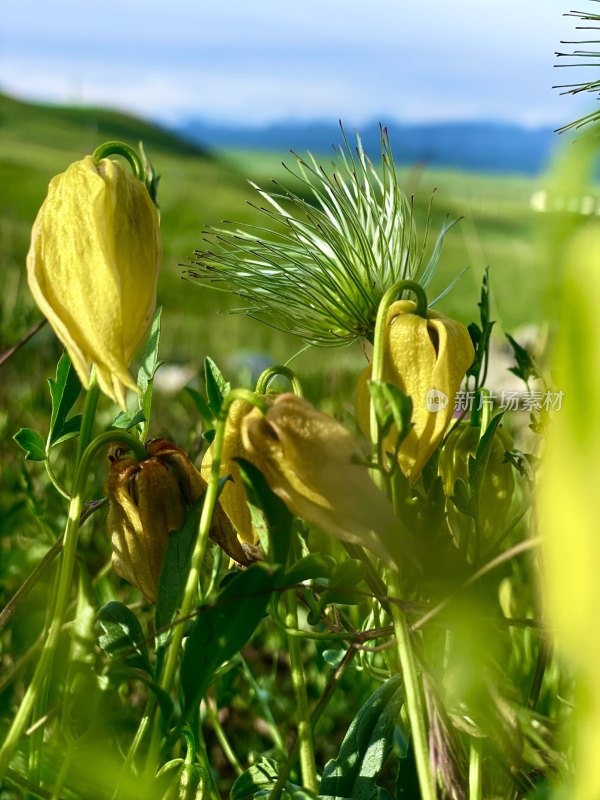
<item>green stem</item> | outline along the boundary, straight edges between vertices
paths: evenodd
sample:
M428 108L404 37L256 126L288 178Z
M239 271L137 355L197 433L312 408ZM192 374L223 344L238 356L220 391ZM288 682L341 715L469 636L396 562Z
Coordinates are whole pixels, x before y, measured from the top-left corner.
M339 684L346 670L353 660L358 651L354 645L349 648L341 662L335 670L329 680L317 704L314 709L311 720L311 727L314 734L319 721L335 690ZM270 796L270 800L279 800L279 799L287 781L288 776L297 757L299 746L299 740L297 737L284 765L280 768L277 781Z
M230 392L225 398L219 412L213 447L213 457L210 477L203 503L198 532L178 617L173 621L173 634L169 645L164 668L159 685L165 692L171 693L185 629L184 622L190 617L192 610L198 599L199 578L208 540L213 515L217 500L226 421L231 404L238 399L245 400L253 405L262 407L262 403L253 392L242 389L237 389ZM162 726L160 707L158 707L154 722L152 738L148 756L147 768L151 769L158 753Z
M119 773L111 800L117 800L121 791L122 781L134 762L138 750L144 737L150 726L152 714L155 706L155 695L152 693L149 698L144 713L137 730L136 734L127 754Z
M304 397L302 386L295 372L288 367L281 365L275 365L263 371L257 381L255 391L257 395L265 395L269 384L274 377L281 376L286 377L289 381L295 394L300 397Z
M410 725L414 749L415 759L421 794L421 800L436 800L435 778L431 768L423 702L421 695L419 680L407 622L404 613L397 603L391 602L392 618L405 693L405 703ZM390 570L388 577L389 587L393 597L401 597L401 589L399 577L395 571Z
M84 454L92 439L96 410L100 394L100 390L96 380L95 371L92 370L89 389L85 399L79 436L77 452L75 464L75 474L73 492L75 489L75 484L77 480L77 471Z
M119 155L126 159L131 166L134 174L138 179L144 182L144 171L142 163L138 154L133 148L125 143L118 141L108 141L97 147L92 156L95 162L99 162L102 159L112 155Z
M31 682L22 700L16 715L0 750L0 779L8 767L24 731L37 698L45 680L51 673L68 603L75 561L80 518L83 505L83 494L92 461L100 450L113 441L123 441L142 458L146 457L146 451L136 439L121 431L110 431L99 436L84 450L76 473L65 532L59 570L55 605L46 640ZM85 404L90 413L95 413L95 404ZM82 430L91 430L92 424L84 426L85 418L82 422Z
M297 734L302 781L303 787L316 794L318 791L318 783L311 723L306 690L306 683L302 659L301 642L296 638L288 635L288 650L291 667L291 675L297 709ZM296 590L292 589L286 593L286 615L285 620L287 628L298 628L298 615Z
M218 714L218 709L213 705L211 701L207 699L206 703L207 715L210 721L216 736L220 744L224 754L238 776L243 775L243 768L238 760L234 751L220 722Z
M262 715L268 726L271 737L274 743L281 753L285 753L285 743L276 725L273 715L262 691L243 656L239 654L243 670L247 680L255 694L255 698L261 710Z
M55 474L53 469L50 464L50 454L47 450L46 460L45 458L44 464L48 477L58 493L66 500L70 502L71 496Z
M482 751L483 739L476 737L471 737L470 742L469 773L469 800L482 800Z

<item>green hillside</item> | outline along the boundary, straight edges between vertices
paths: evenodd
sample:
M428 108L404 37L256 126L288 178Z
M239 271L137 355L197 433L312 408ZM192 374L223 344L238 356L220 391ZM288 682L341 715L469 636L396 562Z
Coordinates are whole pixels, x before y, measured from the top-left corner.
M40 317L30 298L23 275L32 224L51 177L108 139L121 139L135 145L141 138L161 178L159 192L164 248L164 262L160 285L160 302L165 306L163 356L196 372L208 353L233 371L240 362L232 353L268 354L275 360L286 361L298 348L297 343L243 317L217 313L236 305L235 298L181 280L182 266L202 243L202 229L226 219L240 221L259 218L247 201L255 199L246 179L252 178L267 186L271 178L293 182L281 166L282 154L222 152L215 155L187 143L167 131L129 115L101 109L56 107L23 103L0 94L0 335L3 349L19 339ZM403 172L405 189L415 195L416 216L423 222L434 189L431 243L446 217L465 217L447 236L433 292L441 292L456 275L469 266L458 287L443 302L443 310L468 322L474 313L483 268L490 265L497 315L508 331L541 316L544 275L535 265L533 237L534 215L528 202L536 184L523 178L502 178L418 169ZM332 372L347 368L354 371L364 358L360 348L319 355L319 365L330 364ZM28 347L4 368L4 386L28 368ZM40 392L59 348L49 329L38 334L48 345L48 367L40 365ZM306 354L297 363L300 371L311 373L311 354Z

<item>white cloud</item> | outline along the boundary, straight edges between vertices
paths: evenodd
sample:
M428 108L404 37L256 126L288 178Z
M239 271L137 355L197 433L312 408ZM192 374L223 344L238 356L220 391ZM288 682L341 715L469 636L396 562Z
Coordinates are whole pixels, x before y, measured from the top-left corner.
M405 119L475 118L516 119L529 124L566 121L579 113L583 103L561 97L551 84L579 80L580 73L553 70L554 52L562 38L574 38L574 20L564 18L564 0L452 0L423 0L417 9L407 9L397 0L381 0L373 6L357 0L303 0L303 4L267 1L250 3L240 0L209 4L174 0L164 3L133 0L125 4L110 0L92 11L78 0L55 0L52 4L23 0L4 11L0 38L0 86L7 91L38 99L111 105L171 121L187 114L257 123L280 118L342 117L357 122L383 116Z

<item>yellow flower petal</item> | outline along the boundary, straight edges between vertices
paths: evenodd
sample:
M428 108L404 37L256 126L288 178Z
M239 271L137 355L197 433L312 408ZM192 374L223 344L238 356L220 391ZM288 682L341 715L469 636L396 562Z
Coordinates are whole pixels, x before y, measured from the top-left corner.
M361 455L352 434L334 419L318 411L307 401L292 394L279 395L264 416L257 408L244 418L242 425L242 437L244 445L251 455L253 463L262 471L271 488L286 504L292 512L340 540L365 546L391 566L396 566L402 548L400 526L386 497L374 484L365 465L357 462Z
M125 408L125 388L137 389L128 369L131 359L149 327L156 306L156 288L161 254L157 211L143 183L115 161L104 159L97 164L90 155L74 164L50 182L48 194L33 225L31 246L27 258L28 280L34 299L64 345L84 387L88 388L90 368L95 364L99 385L104 393Z
M416 307L413 301L401 300L392 304L388 311L382 380L394 384L413 400L412 428L401 446L398 457L401 469L413 485L423 467L438 446L452 418L456 393L474 357L474 350L467 328L455 321L429 309L427 320L415 313ZM368 437L370 430L370 397L367 382L371 377L370 365L360 375L357 387L357 416L361 428ZM384 445L387 451L394 450L396 439L395 427L385 439ZM446 398L445 403L430 410L435 392Z
M234 459L240 457L250 460L250 456L242 441L241 423L244 417L252 410L253 406L246 401L238 399L231 402L225 426L222 456L220 467L220 477L231 476L231 480L226 482L219 497L221 506L233 525L241 541L255 545L258 541L258 535L253 529L244 486L239 469ZM205 482L209 481L212 467L214 447L211 443L204 456L201 467L201 474Z

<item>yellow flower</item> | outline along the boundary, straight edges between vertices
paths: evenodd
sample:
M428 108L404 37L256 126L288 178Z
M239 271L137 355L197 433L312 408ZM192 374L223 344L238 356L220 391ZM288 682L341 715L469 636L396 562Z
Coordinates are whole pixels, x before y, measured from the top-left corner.
M128 369L135 351L148 330L156 306L156 287L161 254L158 213L143 183L126 168L113 160L103 159L96 163L90 155L52 179L44 202L34 223L27 263L29 285L35 301L65 347L84 387L88 389L91 366L95 366L99 386L104 393L125 408L125 388L137 389Z
M283 394L278 397L264 415L256 408L242 421L242 441L254 464L261 470L274 493L284 501L290 511L338 539L367 547L390 566L396 566L403 550L399 523L387 499L371 480L367 467L357 461L361 455L352 434L334 419L316 410L309 402L292 394Z
M466 373L474 358L474 349L467 329L461 324L432 310L428 310L426 319L415 313L416 307L414 301L400 300L390 306L387 317L382 380L396 385L405 394L411 397L413 405L412 426L399 451L399 466L412 485L417 480L423 467L438 446L452 418L456 394ZM357 416L361 428L367 436L370 431L370 397L367 382L371 377L370 365L363 372L359 378L357 390ZM397 432L394 427L384 440L385 450L394 451Z
M205 491L206 484L183 450L163 439L157 439L147 444L148 458L142 461L121 457L118 447L111 457L111 465L104 489L109 499L108 528L112 538L113 555L112 561L115 572L140 590L148 600L155 601L160 573L170 533L179 530L184 522L187 510ZM217 504L209 537L218 544L237 562L247 565L248 557L237 539L223 510Z
M220 502L223 509L229 518L241 540L250 544L255 544L258 540L258 536L252 528L250 512L247 504L246 493L239 469L234 459L240 457L251 460L250 455L247 451L242 441L241 426L242 418L252 410L253 406L245 400L237 399L231 403L225 426L222 456L220 467L220 476L224 477L228 475L232 478L226 482L219 497ZM201 475L207 483L210 479L213 457L213 445L211 444L204 456L201 467Z

